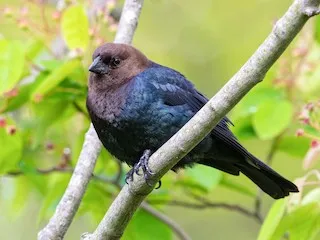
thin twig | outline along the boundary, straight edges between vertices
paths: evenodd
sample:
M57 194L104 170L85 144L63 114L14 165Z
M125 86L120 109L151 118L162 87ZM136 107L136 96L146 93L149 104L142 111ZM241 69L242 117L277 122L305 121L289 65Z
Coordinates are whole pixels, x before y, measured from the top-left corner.
M68 173L72 174L74 172L74 168L70 167L63 167L55 166L50 168L44 169L38 169L38 168L31 170L31 171L41 175L46 175L56 173ZM92 179L106 183L115 185L117 188L121 188L121 187L118 182L114 179L107 178L103 176L94 174L91 175ZM28 172L27 172L19 170L13 170L15 171L10 171L4 174L3 176L12 177L20 176L30 172L30 169Z
M158 219L164 223L172 229L181 240L191 240L191 236L190 238L187 233L175 222L167 216L164 214L158 211L152 207L147 203L146 202L142 202L140 207Z
M148 200L148 203L153 204L151 205L165 204L165 205L181 207L193 209L214 209L219 208L231 211L234 211L251 218L255 219L260 224L262 223L262 219L258 216L252 211L241 206L234 204L230 204L219 202L210 202L209 200L205 199L205 201L199 203L191 202L176 200L169 201L163 200Z

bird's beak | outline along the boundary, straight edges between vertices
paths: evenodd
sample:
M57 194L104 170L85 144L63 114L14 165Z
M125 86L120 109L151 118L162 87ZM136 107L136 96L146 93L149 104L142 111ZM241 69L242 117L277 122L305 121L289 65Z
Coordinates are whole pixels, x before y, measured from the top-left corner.
M108 66L105 64L103 62L100 56L99 56L95 58L89 68L89 71L97 74L106 74L108 71Z

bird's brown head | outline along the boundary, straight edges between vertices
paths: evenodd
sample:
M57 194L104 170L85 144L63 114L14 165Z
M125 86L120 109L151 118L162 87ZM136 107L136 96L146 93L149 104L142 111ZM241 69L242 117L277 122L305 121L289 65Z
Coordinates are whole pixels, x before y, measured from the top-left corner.
M131 46L125 44L107 43L97 48L93 54L93 61L89 68L90 73L89 86L89 90L102 91L110 89L118 88L123 85L135 76L144 71L151 63L143 53Z

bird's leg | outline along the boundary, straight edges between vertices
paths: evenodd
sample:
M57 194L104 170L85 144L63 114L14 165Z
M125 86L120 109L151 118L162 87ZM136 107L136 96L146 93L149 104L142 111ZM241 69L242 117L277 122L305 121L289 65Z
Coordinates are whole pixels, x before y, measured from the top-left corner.
M154 174L150 168L149 169L148 163L151 153L151 151L149 150L145 150L142 156L139 161L140 164L142 168L144 174L144 178L146 179L150 178Z
M129 171L126 175L125 181L128 185L128 180L133 181L133 177L134 173L137 173L135 174L140 175L139 170L139 169L141 166L140 160L138 163L134 164L134 165Z
M132 169L127 173L126 179L126 183L128 183L128 180L132 181L134 173L135 173L138 175L140 175L139 170L141 166L144 176L144 178L146 182L149 186L153 186L152 185L149 181L150 179L154 174L150 168L149 169L148 163L151 153L151 151L149 150L145 150L138 163L136 163ZM160 188L161 184L161 181L159 181L159 184L156 189Z

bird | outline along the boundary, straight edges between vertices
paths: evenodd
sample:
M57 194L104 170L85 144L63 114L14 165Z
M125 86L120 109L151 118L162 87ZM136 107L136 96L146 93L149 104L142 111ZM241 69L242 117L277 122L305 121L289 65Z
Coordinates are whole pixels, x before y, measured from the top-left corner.
M92 62L89 68L90 74L88 84L88 91L86 105L90 118L100 140L105 148L120 161L132 166L131 170L127 173L126 182L133 179L134 173L139 173L139 169L142 169L146 182L154 174L148 165L148 158L171 137L208 102L208 98L198 91L193 84L177 71L149 60L143 53L131 45L116 43L105 43L95 50L92 57ZM208 166L236 176L242 173L274 199L284 198L291 192L299 192L296 185L283 177L244 148L229 128L233 123L225 116L201 142L175 165L171 170L176 171L182 168L191 167L197 164Z

